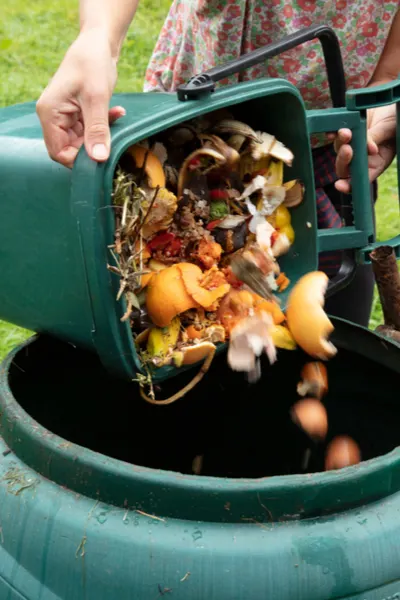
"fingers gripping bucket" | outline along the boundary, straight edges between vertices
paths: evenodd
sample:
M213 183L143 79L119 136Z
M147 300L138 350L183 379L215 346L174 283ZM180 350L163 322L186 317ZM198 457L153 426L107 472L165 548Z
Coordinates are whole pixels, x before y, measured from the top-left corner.
M135 94L114 96L114 102L125 106L128 115L112 126L112 153L107 164L95 164L81 149L72 172L49 160L43 142L41 129L32 103L8 108L0 112L0 195L2 203L0 266L2 281L0 292L0 318L35 331L49 334L96 352L106 368L122 378L133 379L142 371L128 323L120 322L127 306L116 300L120 280L106 268L110 261L109 246L114 242L114 215L111 198L114 173L119 159L130 145L187 120L227 107L240 119L257 129L269 132L291 149L296 159L285 179L301 179L305 187L304 202L291 213L296 239L290 251L280 262L292 285L303 275L317 268L320 250L351 249L351 257L361 261L365 260L365 250L373 238L373 221L370 201L366 149L365 108L396 100L400 92L398 85L384 87L366 95L362 91L347 95L348 110L344 106L344 85L339 89L332 84L343 79L338 42L330 29L318 27L300 32L274 45L259 50L199 78L180 89L178 94ZM317 231L314 179L309 135L314 131L335 131L341 127L350 127L353 131L354 158L352 171L354 224L338 230ZM294 86L283 80L260 80L223 88L211 93L215 81L316 36L323 44L335 108L328 110L307 112L299 93ZM164 367L154 372L153 381L161 381L182 371L173 367ZM350 268L335 286L345 285L353 273ZM290 288L281 296L283 309Z

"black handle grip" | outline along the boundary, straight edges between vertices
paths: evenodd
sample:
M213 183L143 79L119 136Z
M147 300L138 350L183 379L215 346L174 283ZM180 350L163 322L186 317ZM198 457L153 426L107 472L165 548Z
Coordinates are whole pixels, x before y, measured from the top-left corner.
M221 66L215 67L204 73L191 78L188 83L180 85L177 90L178 100L183 101L190 99L196 99L215 90L215 82L250 68L257 64L311 40L318 39L322 44L333 107L345 107L346 86L341 52L338 38L331 27L323 25L316 25L298 31L280 40L246 54Z

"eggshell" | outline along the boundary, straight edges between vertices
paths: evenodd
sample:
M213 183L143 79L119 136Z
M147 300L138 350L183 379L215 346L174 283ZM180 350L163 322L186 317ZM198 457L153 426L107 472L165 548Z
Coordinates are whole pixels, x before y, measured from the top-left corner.
M351 438L347 436L338 436L331 441L327 449L325 461L325 470L334 470L343 468L357 464L361 461L361 454L360 449L356 442Z
M291 408L291 419L298 425L312 438L317 440L321 440L325 438L328 430L328 421L326 409L322 403L312 398L308 398L299 401Z

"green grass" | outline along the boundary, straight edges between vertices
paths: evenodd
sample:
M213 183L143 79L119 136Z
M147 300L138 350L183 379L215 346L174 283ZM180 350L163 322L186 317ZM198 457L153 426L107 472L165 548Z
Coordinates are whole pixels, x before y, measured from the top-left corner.
M1 66L0 89L0 107L27 101L36 100L56 70L70 44L78 33L78 19L77 2L72 3L68 0L36 0L28 4L22 0L3 3L0 25L0 62ZM170 4L170 0L160 0L156 3L146 0L142 0L133 26L130 27L122 53L119 66L119 76L116 91L140 91L146 67L160 29L166 16ZM379 240L393 236L399 229L399 224L396 173L395 168L391 167L380 180L380 190L377 214ZM0 359L13 347L28 336L29 332L0 321ZM375 326L381 322L381 309L376 299L370 325Z

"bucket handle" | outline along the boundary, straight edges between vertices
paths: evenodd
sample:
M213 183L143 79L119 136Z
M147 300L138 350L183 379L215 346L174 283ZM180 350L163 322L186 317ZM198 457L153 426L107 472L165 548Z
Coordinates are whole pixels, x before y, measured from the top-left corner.
M215 67L201 74L194 76L186 83L177 87L177 94L179 101L185 101L189 99L198 99L206 94L214 92L216 82L250 68L255 65L309 41L316 39L320 41L323 50L333 107L344 107L346 87L343 65L339 41L333 29L325 25L315 25L295 32L277 41L262 47L228 62L223 65Z
M190 99L196 100L214 92L216 82L249 68L266 60L298 46L306 42L318 39L322 46L332 102L334 108L344 108L346 101L346 85L342 57L338 38L331 27L324 25L314 25L295 32L277 41L248 53L221 66L214 67L206 72L193 77L186 83L178 86L177 91L178 100L183 101ZM354 250L348 250L344 254L339 272L329 282L327 296L330 296L349 284L355 275L357 265ZM345 206L345 201L341 193L341 206Z

